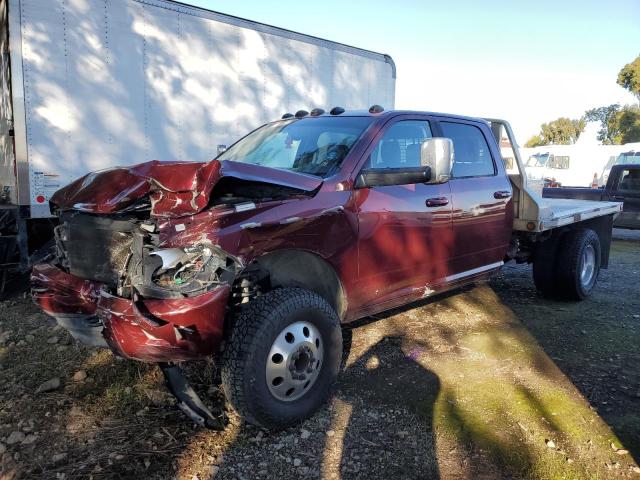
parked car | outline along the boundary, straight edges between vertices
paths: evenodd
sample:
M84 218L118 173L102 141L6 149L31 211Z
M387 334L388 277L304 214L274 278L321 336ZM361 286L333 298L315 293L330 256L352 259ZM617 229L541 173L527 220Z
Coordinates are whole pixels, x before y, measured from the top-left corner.
M612 201L623 202L623 211L614 219L614 227L630 229L640 229L640 162L625 164L616 164L611 168L606 185L597 189L582 187L543 188L543 197L559 199L569 199L599 201Z
M543 294L576 300L586 298L596 286L599 268L607 268L613 215L621 210L618 203L544 200L529 191L517 147L513 149L516 162L507 176L497 141L505 135L516 146L508 122L415 111L385 111L377 105L366 111L345 112L343 108L288 114L251 132L214 160L206 163L154 162L89 173L54 194L50 205L60 224L56 227L57 252L49 262L33 266L32 293L35 302L83 343L108 347L121 357L159 363L181 408L201 425L215 425L215 419L187 384L174 362L218 354L224 390L233 407L248 421L271 429L293 425L314 412L325 401L340 369L342 352L341 325L489 277L508 260L533 263L534 282Z

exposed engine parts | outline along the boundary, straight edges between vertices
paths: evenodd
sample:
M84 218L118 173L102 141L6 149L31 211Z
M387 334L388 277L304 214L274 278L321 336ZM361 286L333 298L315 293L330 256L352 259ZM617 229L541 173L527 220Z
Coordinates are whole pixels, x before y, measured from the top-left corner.
M202 294L220 284L231 284L241 266L240 260L226 253L205 238L186 247L161 248L155 225L151 220L142 221L136 218L118 219L75 212L61 215L61 223L55 230L59 264L73 274L104 283L105 288L124 298L132 298L134 293L151 298L180 298Z
M128 271L128 278L119 286L119 290L124 290L131 286L142 295L157 298L176 298L197 295L205 292L216 285L232 282L240 262L232 256L226 254L218 247L206 241L182 248L156 249L150 244L143 244L140 250L134 248Z

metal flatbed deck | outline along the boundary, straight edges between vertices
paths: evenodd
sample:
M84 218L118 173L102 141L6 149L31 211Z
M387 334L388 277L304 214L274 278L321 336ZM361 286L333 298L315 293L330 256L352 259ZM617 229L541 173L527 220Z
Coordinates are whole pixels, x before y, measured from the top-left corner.
M583 200L565 199L550 199L540 198L539 207L539 231L544 231L589 219L606 215L618 213L622 211L622 202L610 202Z

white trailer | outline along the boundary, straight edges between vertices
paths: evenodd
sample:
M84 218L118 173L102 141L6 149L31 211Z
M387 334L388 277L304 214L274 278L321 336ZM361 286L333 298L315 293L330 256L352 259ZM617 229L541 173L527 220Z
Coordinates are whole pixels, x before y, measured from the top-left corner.
M155 159L204 161L214 158L222 145L228 145L257 126L299 109L342 107L346 109L362 109L377 104L393 109L395 92L395 66L390 56L167 0L0 0L0 30L2 98L0 105L0 239L0 264L10 262L13 241L19 247L23 265L45 235L36 231L50 229L49 197L59 188L89 171Z

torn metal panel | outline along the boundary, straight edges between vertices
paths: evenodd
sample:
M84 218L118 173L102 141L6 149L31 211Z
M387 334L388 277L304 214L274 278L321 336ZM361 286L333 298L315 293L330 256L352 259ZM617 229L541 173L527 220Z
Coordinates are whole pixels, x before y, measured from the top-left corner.
M38 305L48 314L79 314L94 315L96 308L96 303L99 296L100 284L89 280L83 279L67 273L51 264L39 264L33 267L31 277L31 291L34 302Z
M205 207L208 194L202 188L219 176L220 163L211 162L207 164L183 162L166 162L152 161L130 167L122 167L90 173L78 179L54 194L50 203L62 210L73 210L105 214L121 211L130 207L141 198L151 195L151 201L155 202L157 209L176 207L180 198L181 204L185 194L189 196L188 201L173 212L178 215L197 211L198 206Z
M48 264L39 264L33 267L31 278L31 291L34 302L41 307L44 312L55 319L57 323L69 331L74 338L83 344L100 347L108 346L102 336L102 325L95 315L97 300L99 296L100 284L68 274L60 269Z
M225 311L231 287L227 285L220 285L201 295L176 299L151 300L120 298L105 292L100 283L79 278L51 265L44 264L34 267L31 278L33 299L46 313L55 318L72 321L60 323L84 343L100 346L104 345L96 335L96 330L86 330L98 327L110 348L123 356L145 361L175 361L191 359L212 354L217 350L221 338ZM91 334L91 340L86 342L81 336ZM95 323L96 315L102 323Z
M230 290L230 285L222 285L199 296L178 299L156 300L147 299L138 301L117 297L102 291L97 312L104 325L104 335L110 347L124 357L150 362L190 360L216 352L222 337L224 315Z
M198 213L208 206L212 189L224 176L254 182L275 185L307 192L315 191L322 183L322 179L309 175L294 172L235 162L214 160L206 163L198 162L168 162L152 161L128 167L122 167L104 170L87 174L55 193L51 200L52 207L63 211L72 210L103 214L110 214L127 210L133 211L149 207L151 216L173 218Z

